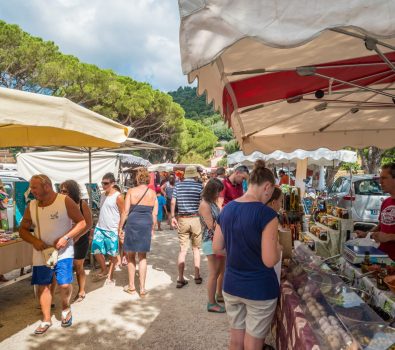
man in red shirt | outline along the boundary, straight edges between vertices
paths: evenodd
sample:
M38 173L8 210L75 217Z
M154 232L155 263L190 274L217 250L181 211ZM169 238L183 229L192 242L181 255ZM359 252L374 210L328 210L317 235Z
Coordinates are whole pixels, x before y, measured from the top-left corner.
M229 202L242 196L243 194L243 188L242 184L244 179L248 181L249 173L248 169L245 165L241 165L236 168L233 174L228 177L225 177L223 181L224 186L224 190L220 194L218 202L219 207L221 208Z
M383 191L390 194L390 197L384 200L381 206L379 219L379 223L372 231L372 238L377 242L381 243L379 249L387 253L392 260L395 260L395 163L391 163L383 166L380 176L380 183ZM362 237L367 235L359 231L357 231L358 236Z

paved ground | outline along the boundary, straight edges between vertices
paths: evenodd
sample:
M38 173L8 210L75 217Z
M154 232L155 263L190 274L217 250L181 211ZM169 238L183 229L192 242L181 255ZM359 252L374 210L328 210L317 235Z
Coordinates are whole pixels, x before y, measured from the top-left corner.
M37 349L70 349L74 346L79 349L124 349L126 345L128 349L226 349L228 340L228 324L225 314L208 313L205 309L207 299L205 281L200 286L193 283L193 269L191 251L188 256L186 277L191 280L189 285L181 289L175 289L175 282L177 277L176 260L178 249L175 231L165 231L156 234L152 246L152 252L148 257L148 268L147 287L150 291L149 295L143 299L123 292L122 287L127 284L127 269L116 273L116 286L106 286L101 282L92 283L88 275L88 293L84 302L72 306L74 323L70 329L61 329L60 324L60 312L58 294L55 298L57 306L52 320L54 324L45 335L35 337L32 333L38 324L40 315L29 279L19 282L0 290L0 349L32 350ZM207 262L202 258L202 275L205 280L207 274Z

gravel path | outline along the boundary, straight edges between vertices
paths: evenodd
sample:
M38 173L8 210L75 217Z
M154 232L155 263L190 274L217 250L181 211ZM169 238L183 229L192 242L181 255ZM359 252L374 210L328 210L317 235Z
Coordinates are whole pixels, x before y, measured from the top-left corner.
M207 261L202 257L202 274L204 281L202 285L193 284L193 267L191 250L188 254L186 276L191 282L182 289L175 289L177 274L176 262L178 251L178 243L175 231L166 230L155 235L152 246L152 253L148 255L148 265L147 288L150 292L144 299L124 293L121 288L127 284L127 271L116 272L116 286L107 286L100 282L93 283L88 275L87 296L83 302L72 306L74 323L70 329L61 329L60 324L59 294L55 295L56 307L52 320L53 325L46 334L39 336L31 335L37 326L40 315L29 278L0 290L0 349L55 349L60 350L75 347L79 349L121 349L125 346L129 349L208 349L226 349L228 340L228 322L225 314L208 313L205 309L207 300L206 293Z

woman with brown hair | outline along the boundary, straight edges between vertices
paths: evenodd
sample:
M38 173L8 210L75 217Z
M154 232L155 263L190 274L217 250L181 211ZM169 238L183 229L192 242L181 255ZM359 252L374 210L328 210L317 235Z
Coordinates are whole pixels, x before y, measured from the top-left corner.
M283 194L280 188L276 186L271 197L267 203L267 205L271 207L276 213L278 213L282 207L283 195Z
M136 290L134 282L136 269L136 254L137 252L139 263L140 296L142 297L147 294L145 287L146 273L147 269L146 254L150 251L151 239L156 221L158 209L158 204L156 194L153 190L148 187L150 180L150 175L146 169L138 169L135 179L136 183L136 187L129 189L125 198L125 207L121 216L120 229L119 235L122 236L122 228L125 224L124 230L125 234L123 248L127 255L128 265L129 285L124 287L124 291L130 294L134 294Z
M202 200L199 207L199 211L203 231L202 234L202 247L203 253L207 256L209 273L207 285L208 295L207 311L212 312L221 313L225 313L225 308L217 303L218 302L223 301L221 280L219 280L219 276L224 269L224 264L225 260L223 256L217 256L213 253L212 242L217 221L220 211L217 202L220 193L224 187L223 183L218 179L214 178L209 180L204 188L202 195Z
M270 328L271 322L275 311L280 290L277 276L273 268L280 259L282 248L278 241L278 221L276 212L266 204L273 194L275 181L273 173L266 167L264 161L256 161L254 168L250 176L248 190L243 196L227 204L223 209L218 219L213 244L213 253L221 253L225 247L227 256L225 271L223 291L226 309L231 324L231 334L230 349L262 349L264 345L264 340Z
M73 262L76 274L79 290L73 302L79 302L83 301L86 295L85 287L86 281L86 276L84 268L84 261L89 249L89 233L92 226L92 216L91 211L86 201L81 199L81 195L80 188L77 182L73 180L67 180L60 185L60 192L65 195L69 196L75 203L79 205L80 210L84 217L86 223L86 227L82 234L81 234L74 239L74 262Z

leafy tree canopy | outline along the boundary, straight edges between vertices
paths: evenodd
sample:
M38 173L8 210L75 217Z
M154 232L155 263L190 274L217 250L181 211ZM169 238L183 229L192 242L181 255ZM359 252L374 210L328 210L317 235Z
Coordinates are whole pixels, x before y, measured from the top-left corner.
M186 130L182 138L185 140L185 146L181 152L180 161L184 163L191 163L191 158L195 159L199 158L201 163L203 159L209 159L216 144L218 140L216 136L212 133L210 129L199 122L194 121L187 118L185 122Z
M134 131L131 136L175 148L176 153L170 152L167 157L171 157L178 153L182 153L186 146L183 136L185 132L184 112L180 105L174 102L171 96L158 90L154 90L149 84L136 81L129 77L117 75L113 71L101 69L97 66L80 62L77 57L62 54L54 43L34 37L23 31L17 26L0 21L0 86L45 94L65 97L105 116L133 127Z
M200 96L197 95L196 87L187 87L180 87L175 91L169 92L175 102L181 105L185 111L185 117L189 119L200 119L204 116L209 116L214 114L213 104L206 104L206 95L204 94Z

